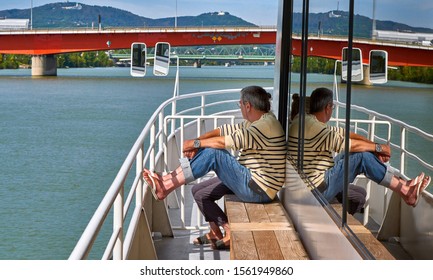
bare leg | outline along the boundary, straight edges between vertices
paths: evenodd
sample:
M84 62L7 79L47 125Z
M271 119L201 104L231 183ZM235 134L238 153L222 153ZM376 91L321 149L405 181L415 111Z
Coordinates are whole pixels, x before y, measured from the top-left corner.
M161 176L155 174L146 169L144 169L142 174L144 178L150 186L155 182L154 186L158 199L161 200L166 199L167 195L179 187L185 184L185 178L181 167L179 167L171 173ZM153 178L153 183L152 181Z
M230 248L230 236L231 236L230 232L230 228L228 223L226 223L222 225L223 228L225 233L224 237L217 242L212 244L213 249L225 249ZM220 244L217 243L220 242Z
M216 223L212 222L209 222L211 230L208 234L209 239L214 239L218 240L223 238L223 235L219 227Z

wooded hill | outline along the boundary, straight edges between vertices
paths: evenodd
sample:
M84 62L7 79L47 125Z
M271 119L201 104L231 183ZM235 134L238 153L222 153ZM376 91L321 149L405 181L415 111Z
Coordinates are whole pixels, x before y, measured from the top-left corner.
M33 28L85 28L98 27L100 18L102 28L121 27L166 27L175 25L175 18L171 17L155 19L140 16L127 11L111 7L103 6L92 6L75 2L58 2L33 8ZM310 33L318 33L319 31L325 35L347 35L348 23L348 12L334 10L324 13L311 13L309 20L309 29ZM177 18L177 27L200 26L256 26L255 24L246 21L227 12L209 12L194 16L181 16ZM428 33L433 33L433 29L420 27L412 27L408 25L390 21L386 21L376 20L376 28L380 30L413 32ZM372 23L372 19L361 15L356 15L354 21L355 37L366 38L371 38ZM30 18L30 9L14 9L0 11L0 18ZM302 25L302 13L295 13L293 20L293 31L300 34Z

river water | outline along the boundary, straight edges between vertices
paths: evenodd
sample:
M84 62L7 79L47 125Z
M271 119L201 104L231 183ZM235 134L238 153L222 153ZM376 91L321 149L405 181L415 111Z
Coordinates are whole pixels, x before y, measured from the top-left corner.
M165 77L131 78L127 68L94 68L90 69L59 69L57 77L32 78L29 70L0 70L0 220L0 259L29 260L67 259L74 246L148 119L160 103L173 95L174 69ZM352 99L353 103L365 106L417 126L429 133L433 133L433 124L430 110L433 103L433 86L409 83L391 82L386 85L372 87L354 86ZM206 90L240 88L249 85L273 86L274 67L255 66L207 67L200 68L180 67L180 94ZM328 75L309 75L308 80L308 92L319 86L332 87L333 77ZM299 91L298 76L294 75L294 91ZM431 153L433 147L425 146L426 150Z

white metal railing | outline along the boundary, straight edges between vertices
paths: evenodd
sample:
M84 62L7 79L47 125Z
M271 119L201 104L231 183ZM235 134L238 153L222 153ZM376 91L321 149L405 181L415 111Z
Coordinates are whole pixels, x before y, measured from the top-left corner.
M391 125L396 127L400 132L398 139L391 138L388 142L393 149L397 150L400 154L400 158L399 169L404 176L405 172L405 168L407 163L406 159L410 158L418 162L425 168L433 172L433 165L420 158L415 152L409 150L407 144L408 132L409 132L432 143L433 143L433 135L429 134L418 128L405 123L399 120L393 118L365 108L360 106L355 105L351 105L351 110L362 113L366 114L368 119L373 121L371 128L371 130L368 134L369 139L373 141L378 139L384 141L386 140L382 138L378 138L375 134L375 127L374 123L385 122L389 122ZM339 101L335 101L336 105L345 108L345 104ZM400 140L400 144L398 144L398 140Z
M165 135L168 135L169 126L174 120L179 120L179 125L176 130L176 134L179 135L178 139L180 140L178 146L183 148L183 143L185 139L191 139L195 138L199 136L205 132L203 129L204 125L203 121L209 120L212 121L212 125L210 129L208 128L205 130L209 131L218 127L218 122L222 121L225 123L235 124L235 115L229 115L218 116L212 115L213 116L196 115L186 115L178 116L166 116L164 122L164 129ZM202 229L201 220L200 218L202 215L199 209L197 207L197 215L198 219L195 225L186 225L185 210L186 209L185 204L185 187L183 184L180 191L181 195L180 202L180 217L181 225L177 227L172 227L175 229ZM168 161L169 161L168 157L169 153L167 145L167 141L164 141L164 148L163 152L164 156L164 172L169 172L170 170L167 165ZM196 125L195 126L194 132L190 132L188 136L186 132L185 132L187 125L192 123ZM169 137L166 137L165 140L169 140Z
M143 200L148 188L144 188L141 174L144 166L153 169L156 161L164 152L164 142L166 138L164 130L164 121L166 108L173 115L183 115L187 113L198 112L197 116L203 116L213 109L222 106L223 110L219 109L218 112L225 111L229 113L238 111L239 109L227 110L227 103L233 103L233 108L238 108L234 105L238 102L240 89L231 89L227 90L221 90L201 92L176 96L162 103L152 115L128 154L118 173L84 231L68 259L87 259L96 239L98 238L102 228L107 225L107 217L112 213L113 225L102 259L124 259L132 239L132 232L135 228L139 214L143 206ZM186 109L182 111L177 111L178 103L187 100ZM125 185L128 180L132 180L126 200L124 194ZM171 132L175 133L175 120L171 119ZM218 97L212 102L207 102L207 98L211 96ZM127 222L127 214L132 211L129 226ZM197 98L199 106L191 106ZM234 99L225 97L217 98L224 95L228 95ZM135 164L135 172L130 172ZM128 226L126 232L123 231Z
M366 120L361 120L351 119L351 126L354 131L364 136L374 142L381 142L389 144L392 149L396 150L399 154L398 160L392 157L392 168L400 173L400 175L408 179L408 176L406 172L406 167L408 164L408 159L411 159L418 163L427 170L433 173L433 165L420 158L415 152L409 150L409 148L407 144L409 136L408 132L412 133L414 136L422 138L433 144L433 135L425 132L415 127L398 120L360 106L355 105L351 105L351 110L362 113L366 115ZM368 223L369 219L369 201L371 182L370 180L366 185L367 197L364 212L364 225ZM383 134L387 134L385 138L377 135L377 125L385 125L387 128ZM387 209L389 201L387 198L388 189L385 189L385 195L383 199L383 218L386 213L385 209ZM339 113L339 107L346 108L345 102L334 101L337 107L336 110L337 117ZM336 122L337 124L346 122L344 119L335 118L330 120ZM368 124L368 128L360 128L357 124ZM394 126L394 131L399 131L400 133L393 137L392 132ZM433 195L429 192L426 193L433 198Z

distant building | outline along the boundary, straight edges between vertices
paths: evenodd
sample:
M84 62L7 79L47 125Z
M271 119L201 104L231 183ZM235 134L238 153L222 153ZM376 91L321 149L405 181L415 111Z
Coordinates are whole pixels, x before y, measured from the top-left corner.
M82 5L78 3L77 2L75 6L66 6L62 7L62 9L69 10L80 10L82 9Z
M29 29L29 24L30 20L28 19L0 19L0 30L25 30Z
M329 12L328 16L330 17L328 18L339 18L342 16L338 14L333 13L335 12L334 11L330 11L332 12Z
M377 40L381 40L398 42L402 42L415 44L419 44L427 46L431 45L433 41L433 33L425 33L405 32L391 31L379 30L375 30L373 35Z

